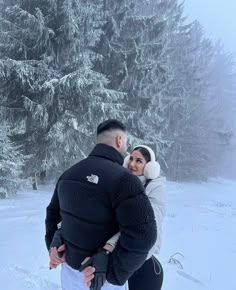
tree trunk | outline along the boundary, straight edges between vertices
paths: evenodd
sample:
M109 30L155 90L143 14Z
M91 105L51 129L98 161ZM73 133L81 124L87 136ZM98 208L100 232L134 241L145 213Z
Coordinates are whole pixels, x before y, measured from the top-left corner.
M32 180L33 184L32 182L33 190L38 190L37 177L36 173L35 173L33 179Z

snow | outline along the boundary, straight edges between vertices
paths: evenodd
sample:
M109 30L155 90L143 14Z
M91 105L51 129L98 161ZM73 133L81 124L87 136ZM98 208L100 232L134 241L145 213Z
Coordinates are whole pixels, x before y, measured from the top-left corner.
M236 266L236 237L233 233L234 225L236 221L236 182L221 180L212 180L212 182L199 184L183 184L169 183L169 194L168 211L165 226L165 234L163 244L162 260L165 266L166 276L164 290L175 289L179 289L193 290L197 289L218 290L223 289L232 290L236 290L236 283L234 277ZM166 263L171 255L176 252L180 253L185 257L180 260L183 266L183 270L177 265Z
M165 271L163 290L199 290L203 289L212 290L236 290L236 282L234 278L236 266L236 236L233 229L236 222L236 182L222 179L217 179L204 183L179 183L167 182L168 202L168 208L164 226L162 250L159 258ZM55 290L60 290L60 269L48 270L48 256L44 242L44 229L45 209L52 195L53 187L41 187L40 191L19 192L15 199L0 200L0 246L1 252L0 275L0 290L24 290L28 289ZM168 262L174 253L180 253L173 256L172 263ZM175 262L176 258L181 264Z

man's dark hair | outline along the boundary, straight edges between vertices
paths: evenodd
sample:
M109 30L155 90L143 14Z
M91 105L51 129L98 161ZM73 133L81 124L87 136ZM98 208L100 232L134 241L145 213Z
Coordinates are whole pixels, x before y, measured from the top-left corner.
M115 119L111 119L107 120L99 124L97 128L97 135L98 135L106 131L108 131L118 129L124 131L122 132L126 132L126 128L124 124L119 121Z

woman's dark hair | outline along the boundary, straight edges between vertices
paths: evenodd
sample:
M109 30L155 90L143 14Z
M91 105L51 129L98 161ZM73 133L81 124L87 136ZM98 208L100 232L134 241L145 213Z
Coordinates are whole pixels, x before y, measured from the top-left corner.
M146 162L150 162L151 161L151 157L149 151L146 149L142 147L135 147L135 149L131 152L136 151L138 151L142 154L146 161Z

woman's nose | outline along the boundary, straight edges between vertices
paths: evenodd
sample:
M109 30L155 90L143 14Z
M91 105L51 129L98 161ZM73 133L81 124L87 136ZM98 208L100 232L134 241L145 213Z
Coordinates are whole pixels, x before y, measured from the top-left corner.
M131 160L130 162L130 166L133 167L135 166L135 164L134 160Z

